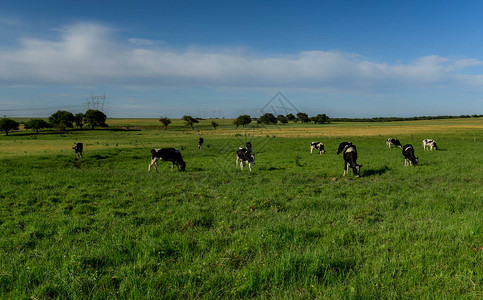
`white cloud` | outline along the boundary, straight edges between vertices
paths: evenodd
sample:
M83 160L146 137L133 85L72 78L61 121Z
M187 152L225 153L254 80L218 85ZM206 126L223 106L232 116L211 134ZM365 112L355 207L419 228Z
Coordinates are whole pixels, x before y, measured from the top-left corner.
M160 47L151 47L159 44L149 40L138 38L130 38L126 44L115 42L112 29L101 25L89 23L81 23L59 31L59 40L41 40L33 38L20 38L21 48L0 52L0 85L43 84L66 84L85 85L94 84L153 85L185 86L190 85L207 85L217 87L231 86L240 87L288 86L309 88L328 87L332 88L397 87L408 85L425 86L450 82L459 85L480 84L482 74L464 74L466 68L481 67L483 62L475 59L456 59L446 58L435 55L418 58L413 62L405 64L392 64L381 62L375 62L356 54L331 51L305 51L292 56L253 56L240 51L190 49L183 51L175 51Z
M150 39L133 38L129 38L128 41L130 43L137 46L151 46L157 43L157 41L149 40Z

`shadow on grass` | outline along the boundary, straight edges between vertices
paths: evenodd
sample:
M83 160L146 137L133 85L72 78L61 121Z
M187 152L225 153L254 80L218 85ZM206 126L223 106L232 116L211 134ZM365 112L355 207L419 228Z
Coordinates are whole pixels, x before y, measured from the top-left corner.
M279 170L286 170L286 168L284 167L262 167L258 170L272 171Z
M67 134L71 132L72 131L42 131L38 133L32 132L26 132L10 134L8 135L14 137L29 136L33 136L52 135L56 135Z
M61 130L42 130L37 133L35 132L10 132L8 136L16 137L31 136L53 135L70 134L68 133L79 132L100 131L112 131L116 132L119 131L124 132L141 131L141 129L121 128L96 128L93 130L89 128L90 129L81 129L75 128L77 129Z
M385 173L390 170L389 167L385 166L384 167L376 169L373 169L363 170L362 176L367 177L365 176L381 175Z

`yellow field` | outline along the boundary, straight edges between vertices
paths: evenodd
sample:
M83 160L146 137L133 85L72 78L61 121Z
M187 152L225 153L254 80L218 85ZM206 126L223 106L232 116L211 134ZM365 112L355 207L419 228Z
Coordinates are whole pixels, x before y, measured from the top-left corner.
M231 136L238 133L239 134L249 136L259 136L274 135L278 137L326 137L349 136L385 136L389 137L401 135L442 134L456 134L460 133L469 134L479 134L483 133L483 118L465 119L428 120L416 121L394 122L379 123L377 122L358 122L336 123L320 125L308 124L297 124L258 126L253 123L244 128L240 127L236 130L232 119L216 120L220 125L216 131L210 124L211 120L203 120L198 124L195 125L195 130L190 130L184 126L183 120L171 120L174 122L169 125L166 133L174 133L171 131L181 128L187 129L183 134ZM108 121L109 126L115 127L126 126L129 128L158 128L163 131L160 122L156 119L113 119Z

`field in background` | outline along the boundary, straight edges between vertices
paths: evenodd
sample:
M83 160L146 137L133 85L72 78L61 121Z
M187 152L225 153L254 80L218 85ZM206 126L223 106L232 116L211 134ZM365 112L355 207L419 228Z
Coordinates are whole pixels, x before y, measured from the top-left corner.
M231 120L215 120L221 125L215 131L208 120L203 120L192 130L185 127L181 120L174 120L165 132L157 119L108 120L109 130L76 130L59 133L48 131L37 135L24 131L0 137L0 292L1 298L254 298L483 298L483 154L483 118L379 123L346 123L319 125L250 126L235 130ZM187 173L170 172L168 163L160 163L160 174L146 173L151 147L172 147L180 148L187 163ZM343 159L335 154L338 142L352 140L357 146L363 176L356 180L352 174L343 178ZM253 173L235 169L235 149L248 140L253 143L256 161ZM421 163L418 167L405 167L400 148L386 149L386 137L397 137L404 143L412 143ZM323 155L308 153L311 140L323 141L328 152ZM422 138L437 139L440 151L422 151ZM72 148L74 141L84 142L85 157L76 161ZM202 151L195 147L200 135L206 140Z

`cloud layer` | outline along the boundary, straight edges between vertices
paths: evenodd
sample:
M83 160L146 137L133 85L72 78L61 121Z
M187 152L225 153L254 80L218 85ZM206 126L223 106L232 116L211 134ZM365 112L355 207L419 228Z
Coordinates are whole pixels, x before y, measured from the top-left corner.
M426 87L443 85L468 86L477 86L483 83L482 61L475 59L458 59L441 57L436 55L421 57L410 63L393 64L382 62L375 62L356 54L331 51L306 51L291 55L254 56L243 51L223 49L215 50L191 49L180 51L167 48L164 43L133 37L123 42L116 40L115 31L105 26L92 23L81 23L58 31L60 37L56 40L43 40L32 38L19 38L19 48L0 51L0 86L23 85L80 85L103 84L174 86L202 85L218 87L267 87L276 86L310 88L328 87L338 89L390 88L403 86Z

